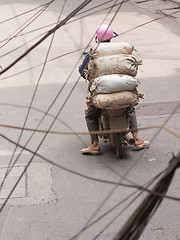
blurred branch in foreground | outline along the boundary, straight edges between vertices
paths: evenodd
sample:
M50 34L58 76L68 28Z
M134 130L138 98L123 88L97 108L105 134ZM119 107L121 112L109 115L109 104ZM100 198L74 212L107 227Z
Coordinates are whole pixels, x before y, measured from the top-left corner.
M162 201L164 197L156 194L163 194L165 195L169 187L174 175L177 168L180 167L180 152L177 157L173 156L173 157L170 161L169 165L163 175L155 185L152 190L152 192L147 195L147 196L135 211L129 218L122 228L118 233L113 240L138 240L141 235L143 231L153 215L156 211Z

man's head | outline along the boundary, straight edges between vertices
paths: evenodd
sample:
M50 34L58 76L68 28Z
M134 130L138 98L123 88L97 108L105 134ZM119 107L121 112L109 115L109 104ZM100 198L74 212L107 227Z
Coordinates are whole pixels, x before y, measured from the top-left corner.
M99 42L110 42L110 41L113 37L114 33L112 29L109 25L105 24L101 24L97 29L96 34L96 40L97 38Z

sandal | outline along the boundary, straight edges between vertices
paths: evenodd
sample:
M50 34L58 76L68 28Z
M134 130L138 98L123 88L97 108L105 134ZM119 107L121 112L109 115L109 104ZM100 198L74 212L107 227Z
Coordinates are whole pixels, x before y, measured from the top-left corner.
M84 154L96 155L100 153L100 150L92 150L88 147L89 148L85 148L81 150L81 153Z
M151 144L150 143L149 141L145 141L141 144L135 145L136 150L137 149L141 149L145 147L147 147Z

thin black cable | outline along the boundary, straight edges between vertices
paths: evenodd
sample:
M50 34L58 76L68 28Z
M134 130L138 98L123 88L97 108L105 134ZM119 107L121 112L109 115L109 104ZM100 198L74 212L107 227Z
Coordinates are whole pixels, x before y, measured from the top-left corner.
M54 40L55 32L54 32L47 51L44 63L39 77L33 94L28 110L25 120L23 124L22 130L18 138L17 145L16 145L13 153L9 163L6 171L5 176L2 182L1 187L3 186L4 182L7 177L9 173L9 169L11 165L13 158L17 149L19 143L23 134L24 130L25 127L31 110L33 102L34 102L34 100L39 84L44 72L46 65L47 60L50 52L50 50L52 46L52 44ZM64 5L65 7L66 0L64 2L64 3L63 7L58 18L57 22L59 22L60 18L61 18L62 12L64 9ZM21 152L18 157L19 158L22 152ZM12 170L12 167L11 168Z
M139 193L122 209L102 230L91 240L95 240L111 225L112 225L113 222L117 220L118 217L122 215L123 212L131 206L134 202L134 201L138 199L138 197L142 195L145 191L144 189L140 190L140 193L139 190L134 191L131 195L133 196L134 194ZM148 188L168 169L166 167L166 169L162 171L158 174L152 179L147 182L147 183L143 185L143 188L147 189ZM112 210L116 209L116 206L113 207L113 208L108 211L108 215L111 211L112 213ZM100 216L96 221L97 223L97 220L101 220L103 216L102 217ZM117 208L121 203L120 201L120 204L117 204ZM122 202L123 203L126 201ZM105 214L107 215L106 212ZM129 199L128 197L127 199ZM95 221L94 222L95 224Z
M105 217L110 213L120 206L122 204L129 199L134 195L137 193L139 194L137 195L142 194L143 191L146 191L142 189L140 193L138 193L139 191L139 189L137 189L122 200L116 204L103 214L93 221L89 223L90 224L84 226L78 233L69 239L70 240L74 240L82 233L87 230L95 224L101 220ZM156 179L164 173L166 169L162 171L152 179L148 181L149 182L142 186L145 188L149 187ZM132 200L136 200L138 198L136 197Z
M175 108L172 113L165 121L163 125L165 125L170 119L172 117L176 111L180 106L180 104L178 104ZM132 169L139 160L138 158L133 165L132 163L132 165L128 170L127 172L126 170L125 176L131 171L129 170L133 170ZM158 130L156 134L152 137L151 142L151 144L158 135L162 129L161 129L159 130ZM114 222L121 214L120 212L115 218L113 221Z
M40 27L30 31L20 34L17 36L15 37L18 37L29 34L33 32L38 31L40 30L51 26L56 24L58 23L52 23L45 26L41 27ZM86 10L82 12L76 14L76 16L82 15L83 13L88 12L91 10L95 9L110 2L114 1L115 0L110 0L106 2L105 2L102 4L100 4L96 6ZM70 21L68 22L71 23L73 21L73 22L78 20L81 19L80 17L79 19L77 19ZM111 7L110 5L110 7L103 9L99 10L98 12L101 11L103 11ZM82 17L84 17L94 14L94 13L90 13L92 14L89 14L85 16ZM5 41L9 40L7 39L0 41L0 43L4 41ZM96 11L95 14L96 13L97 13ZM47 33L46 31L45 33Z
M80 57L75 66L74 65L74 69L71 72L69 76L63 85L53 101L48 109L39 123L36 128L37 129L40 125L46 116L47 114L50 110L58 98L64 88L69 80L73 72L77 66L78 63L81 57ZM17 157L8 173L6 177L7 177L10 172L18 160L23 151L23 148L20 153ZM33 136L35 132L35 130L31 135L27 142L26 142L25 146L27 146L27 145ZM80 76L77 81L78 82L80 78ZM54 117L54 120L56 120L56 117Z
M62 26L78 12L85 6L91 2L93 0L85 0L83 3L72 12L63 20L46 34L37 42L26 51L14 61L8 66L0 72L0 76L1 75L11 68L18 62L22 59L29 53L39 45L45 40L52 34L56 31Z
M67 83L76 67L80 59L79 59L75 66L74 67L74 68L70 74L66 81L62 87L59 92L50 106L48 110L49 111L57 99ZM20 155L22 154L23 150L23 148L20 153L17 157L10 169L9 172L11 171L13 167L16 163L18 160ZM42 118L40 122L37 126L36 129L38 128L46 116L48 114L45 114L43 118ZM34 131L26 143L25 146L27 146L27 145L31 139L35 132ZM88 44L89 45L92 40L92 38ZM80 76L77 81L77 84L78 82L80 78ZM46 133L48 134L48 130ZM86 49L88 47L87 45ZM70 94L69 97L71 94L70 92ZM56 120L55 118L54 120ZM63 106L62 107L63 109Z
M137 26L133 28L122 33L116 35L115 37L121 36L122 35L126 33L134 30L141 27L151 23L167 16L161 16L163 17L159 17L144 23ZM14 74L3 78L1 79L0 80L0 81L8 78L13 77L20 74L32 69L37 67L41 65L36 65L38 66L34 66L33 68L30 68L20 72ZM59 57L55 57L54 60L62 56L60 55ZM6 55L5 53L4 55L0 56L2 57ZM76 51L82 50L80 49ZM175 11L173 14L176 13ZM30 39L29 43L31 41ZM70 20L69 23L71 22ZM40 36L43 34L39 35ZM109 6L108 8L110 8Z
M66 123L66 122L59 118L56 118L56 120L60 122L62 124L73 133L74 133L74 134L81 142L82 144L83 142L84 146L86 146L85 142L81 139L79 135L74 132L73 128ZM31 110L33 110L37 112L41 113L50 117L54 119L55 117L56 116L52 114L46 111L46 112L40 109L35 107L31 107ZM27 106L14 104L2 103L0 101L0 106L6 106L19 108L23 109L22 108L26 109L30 108ZM35 127L37 128L40 126Z
M48 5L44 7L36 13L26 21L25 22L25 23L16 30L14 31L15 33L18 29L19 30L16 34L9 38L4 44L0 46L0 49L4 47L6 45L13 39L16 37L14 36L16 36L25 29L39 17L48 7L50 5ZM13 32L12 34L10 35L14 34Z
M36 129L38 128L46 116L47 114L50 110L58 98L64 88L69 80L73 72L76 68L79 61L80 61L81 57L80 57L75 66L74 65L74 69L71 72L69 76L63 85L53 101L48 109L48 111L46 112L41 120L37 126ZM7 175L8 175L18 160L23 151L23 149L22 149L19 155L18 155ZM27 145L33 136L35 132L34 131L26 143L25 146L27 146ZM88 44L89 45L92 40L92 38ZM77 84L78 82L80 78L80 76L77 81ZM54 120L56 120L55 118L54 116Z
M167 17L166 15L159 17L144 23L137 26L131 29L119 34L115 34L117 35L113 37L117 37L122 35L128 32L130 32L140 27L145 26L145 25L158 20L162 18ZM54 25L55 23L51 24L50 24L40 28L38 28L22 34L20 34L17 36L15 37L19 37L24 35L27 34L31 33L35 31L40 30L47 27ZM110 8L112 6L105 8L100 10L87 15L82 17L68 22L67 24L71 23L72 22L76 21L93 14L98 12L103 11ZM24 44L20 46L15 49L11 50L11 51L4 54L0 56L1 57L3 57L24 46ZM179 12L180 10L176 11L171 14L175 14ZM39 37L48 32L46 30L46 32L39 35ZM105 4L101 4L97 6L96 7L100 7L98 6L103 5ZM82 13L89 11L87 10L83 12ZM1 42L6 41L4 40L2 41L0 41ZM76 14L76 16L78 15L80 14ZM96 8L95 7L93 8L92 9ZM31 41L30 39L29 43ZM107 2L109 2L108 0ZM118 5L117 3L116 5ZM8 40L7 38L6 40Z
M165 17L168 17L166 16L161 16L163 17L159 17L144 23L137 26L122 33L118 34L115 34L117 35L113 37L116 37L120 36L128 32L130 32L136 29L151 23ZM1 57L3 57L7 55L20 48L24 46L24 44L20 46L15 49L11 50L11 51L4 54L0 56ZM37 38L41 36L46 33L48 32L46 30L46 32L39 35L33 39L29 41L28 42L28 43ZM80 20L78 19L74 19L76 20L69 21L67 24L77 20ZM46 27L48 27L55 24L54 22L53 24L52 24L45 26ZM22 34L17 36L17 37L25 35L26 33ZM18 72L17 75L24 72L23 70L22 72ZM34 31L36 30L31 30L33 31L27 32L27 34ZM7 78L9 78L7 77L5 78L0 79L3 80ZM171 14L175 14L176 12L180 12L178 11L175 12ZM43 28L45 28L43 27L38 29L39 30ZM9 76L9 77L14 76L16 75L13 75ZM99 10L101 11L105 10L105 9L101 9L103 10ZM84 16L82 17L87 17L88 15ZM107 9L111 8L109 7L107 8L106 9ZM31 69L31 68L29 69L30 71ZM28 70L28 69L26 70L27 72ZM116 5L118 5L117 3ZM93 12L92 14L94 14ZM91 15L90 13L89 15ZM38 64L37 66L39 66Z
M2 24L11 20L15 18L19 18L18 17L26 14L38 9L39 8L40 8L48 4L49 3L44 3L46 4L43 4L39 6L24 12L12 17L7 19L0 22L0 24Z
M35 66L24 70L20 72L18 72L14 74L8 76L0 79L0 81L2 81L9 78L13 77L26 72L39 67L43 65L43 63L42 63L40 64L39 64ZM81 48L67 53L62 54L58 56L48 60L47 63L51 62L65 56L75 53L79 51L81 51L85 49L85 47Z
M176 171L180 166L180 152L177 157L173 156L169 163L167 170L155 185L152 190L152 192L147 195L141 203L135 210L131 215L117 234L115 235L114 240L126 239L128 240L139 239L146 226L154 214L157 210L163 200L163 197L156 196L152 193L154 192L158 192L161 194L165 194L168 190Z
M13 160L14 155L17 149L17 145L16 145L10 160L8 164L8 166L6 170L5 175L1 184L1 189L3 185L5 181L5 180L7 177L9 173L9 169ZM32 105L33 100L35 96L35 93L34 93L33 97L31 101L30 106L28 110L28 112L25 119L25 122L24 122L22 130L18 139L18 142L16 143L19 143L23 133L23 128L25 127L30 111L30 109ZM28 25L32 23L38 16L39 18L39 15L43 13L47 8L54 0L52 1L48 4L44 5L46 6L44 7L39 11L37 12L39 13L34 14L33 17L31 17L30 19L32 18L32 21L30 21L30 23ZM37 84L38 85L37 83L35 91L36 93L37 88ZM4 44L5 46L10 40ZM39 84L40 79L40 77L38 82ZM29 20L25 22L25 23L29 21Z
M3 185L7 177L15 165L15 163L16 163L18 158L17 157L16 161L11 167L8 172L6 172L2 182L1 181L0 188L0 192L1 190ZM45 112L40 109L32 107L31 110L33 110L44 114L45 115L46 115L54 119L55 117L55 116L49 113ZM12 104L0 103L1 106L8 106L13 107L11 106L18 108L23 108L27 109L28 108L27 106L17 105ZM56 120L63 124L65 126L73 133L74 131L67 123L58 118L56 118ZM85 142L81 139L79 135L75 134L75 135L85 147ZM27 144L28 144L32 137L33 136L31 136L25 146L27 146ZM23 149L22 149L20 153L24 152L23 151ZM38 129L38 126L37 127Z
M40 30L47 27L57 24L58 23L52 23L54 24L50 24L44 27L36 28L38 29L32 30L30 31L25 33L19 34L16 36L14 37L18 37L23 36L30 33L34 32L38 30ZM15 48L12 50L0 56L1 57L3 57L15 51L24 46L24 44L20 45L19 47ZM78 20L88 16L94 14L94 13L92 13L90 14L77 19L70 21L67 23L66 24L66 25ZM110 2L114 0L109 0L111 1L108 1L102 4L95 6L97 7L90 8L93 9L100 7L98 6L104 5L108 2ZM30 42L35 39L39 37L48 32L49 31L47 31L43 33L33 39L27 42ZM103 11L112 7L112 6L109 7L98 11L99 13L99 11ZM89 11L89 9L85 11L78 14L75 15L77 16L85 12ZM4 40L2 41L0 41L1 42L6 41ZM115 7L117 5L116 3ZM10 39L5 39L8 40ZM96 11L95 14L96 12L97 13Z
M157 21L163 18L169 17L167 15L163 15L163 16L158 17L154 19L153 19L141 24L130 29L121 33L117 34L117 37L132 31L139 28L151 23L155 21ZM180 10L174 12L171 14L177 14L175 13L180 12Z
M110 194L111 194L115 191L116 187L115 186L114 191L111 191ZM104 200L103 203L104 204L106 200ZM109 25L110 27L111 22ZM126 173L125 176L127 175ZM102 207L101 205L100 207ZM114 17L115 17L115 16L114 15ZM113 19L112 18L112 20L113 20ZM175 111L176 111L176 110L175 109ZM161 129L160 128L160 130L161 130ZM107 198L108 200L108 197Z
M35 155L39 149L46 137L48 133L52 127L54 123L56 120L56 119L62 110L63 108L70 96L77 84L80 78L81 77L79 77L74 86L70 92L67 98L66 99L66 100L60 109L58 113L55 117L55 118L52 122L47 132L42 139L39 145L36 150L36 152L34 152L33 156L29 162L27 166L27 168L26 167L24 173L25 173L27 169L30 164L32 161ZM65 18L67 22L68 18L69 19L75 14L83 8L90 2L93 0L87 0L85 1L71 13ZM13 191L12 191L8 197L7 198L5 203L6 205L6 203L10 197ZM61 24L63 22L64 24L65 20L63 20L62 22L61 20ZM53 34L56 31L52 31ZM18 160L15 160L14 163L15 165L15 162ZM22 178L23 174L22 176L19 178Z
M122 213L130 207L138 197L142 195L142 192L143 194L145 190L141 190L126 206L108 223L92 240L96 240L103 232L107 230L107 228L111 226L114 222L115 221L122 215ZM166 171L166 169L160 173L154 178L144 185L144 188L147 188L154 183L155 180ZM136 193L140 190L137 190L133 193ZM101 217L98 217L100 218L96 220L100 220L99 219L101 220Z
M85 175L75 171L62 166L48 159L35 151L30 150L30 149L25 147L20 144L17 146L23 149L32 154L33 154L33 156L26 166L24 170L18 179L16 183L6 199L0 209L0 213L2 211L6 204L8 200L14 191L20 181L24 175L29 166L32 161L32 159L35 156L39 157L45 161L59 168L68 172L84 178L87 179L101 183L109 184L113 185L117 185L131 188L135 188L140 190L144 190L156 196L158 196L169 199L177 201L180 201L180 198L170 196L165 194L161 194L157 192L154 192L148 189L143 187L144 186L133 185L121 183L95 178ZM0 133L0 137L15 145L17 144L16 142L7 137ZM166 169L165 170L166 172Z
M41 34L33 38L25 43L24 43L21 45L15 48L14 48L8 52L4 53L5 54L0 55L0 58L4 57L10 54L23 47L34 40L42 36L43 35L45 34L43 33L41 33ZM24 36L22 33L21 35L17 35L20 36Z
M117 185L114 187L113 188L106 197L101 203L95 211L90 217L86 223L84 227L87 225L88 225L88 223L92 221L92 220L97 214L104 205L109 198L114 192L117 189L118 185ZM124 2L124 0L122 0L117 9L110 22L108 25L108 27L111 25L117 14L122 6ZM117 0L114 3L114 4L106 16L103 21L104 22L107 17L113 8L113 7L117 2ZM94 48L94 53L98 47L100 43L99 41L95 49ZM109 28L107 28L102 37L102 40L104 36L108 29ZM125 178L125 176L121 176L121 178L119 182L121 182L121 180Z

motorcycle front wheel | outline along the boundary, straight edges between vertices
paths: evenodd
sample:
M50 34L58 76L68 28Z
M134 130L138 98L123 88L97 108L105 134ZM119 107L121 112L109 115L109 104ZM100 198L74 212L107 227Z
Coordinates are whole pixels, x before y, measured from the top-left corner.
M122 142L122 133L115 133L114 135L115 141L115 145L116 153L117 157L121 159L124 158L124 148Z

